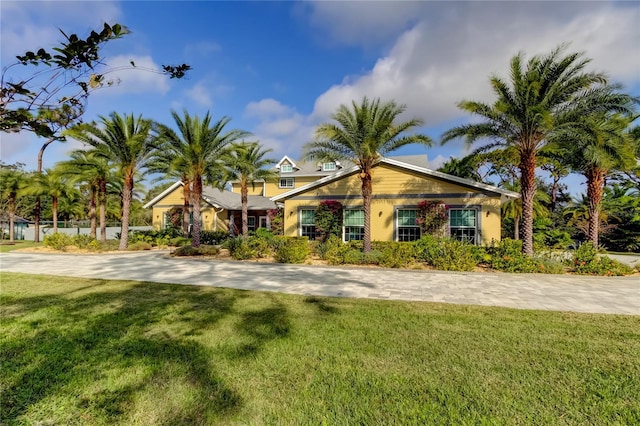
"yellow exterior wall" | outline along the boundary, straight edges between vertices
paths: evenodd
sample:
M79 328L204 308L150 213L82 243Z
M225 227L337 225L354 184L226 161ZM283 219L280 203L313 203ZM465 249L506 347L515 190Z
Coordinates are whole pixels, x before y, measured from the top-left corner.
M174 207L178 206L182 207L184 205L183 188L180 186L160 200L153 206L152 213L152 225L155 230L163 229L166 225L164 222L164 214ZM224 231L228 231L228 212L225 210L221 211L211 206L203 203L201 210L201 214L203 226L203 230L210 231L219 230Z
M253 195L264 196L263 192L265 183L263 182L255 182L255 185L248 184L248 195ZM241 193L241 187L239 183L235 182L231 184L231 192L237 193Z
M294 188L279 188L279 178L275 181L270 181L266 182L265 187L265 197L272 197L301 187L308 184L317 181L324 176L301 176L297 177L293 175L288 177L285 173L281 175L282 178L293 177L294 179Z
M373 198L371 206L371 232L372 240L385 241L392 241L394 237L395 222L393 210L397 207L409 208L416 207L419 202L425 199L440 199L447 205L452 206L471 207L480 206L479 217L481 244L488 245L493 240L500 240L501 227L500 212L500 198L484 196L475 189L440 180L386 165L381 165L373 169ZM341 202L344 208L362 208L361 185L358 175L354 174L345 178L301 194L284 202L285 235L293 236L298 235L299 210L305 207L315 209L321 200L332 199ZM412 194L428 194L430 197L411 197ZM462 194L458 197L450 197L454 194ZM322 197L315 199L303 199L311 197Z

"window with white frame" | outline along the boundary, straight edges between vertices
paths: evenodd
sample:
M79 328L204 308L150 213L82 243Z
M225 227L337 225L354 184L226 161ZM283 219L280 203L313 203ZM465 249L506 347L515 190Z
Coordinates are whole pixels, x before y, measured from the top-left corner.
M293 172L293 166L290 164L281 164L280 167L280 172L283 173L289 173Z
M334 162L326 162L322 164L322 170L325 171L335 171L336 169L336 163Z
M315 209L301 209L300 212L300 235L308 237L311 240L315 240L317 236L316 228L315 223Z
M472 244L476 244L477 238L477 209L457 209L453 208L449 210L449 218L450 238L468 242Z
M349 209L344 211L343 227L344 237L344 241L360 240L364 240L364 210L356 209Z
M256 229L256 218L253 216L248 216L247 218L248 230L251 231Z
M279 188L294 188L294 178L280 178L279 183Z
M420 239L421 235L420 227L417 222L418 209L397 209L396 219L397 241L414 241Z

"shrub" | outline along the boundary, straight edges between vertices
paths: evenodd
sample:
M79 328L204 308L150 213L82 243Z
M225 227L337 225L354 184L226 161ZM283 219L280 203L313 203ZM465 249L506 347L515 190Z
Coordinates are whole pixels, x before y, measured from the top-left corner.
M565 272L565 268L563 264L560 260L549 255L538 255L531 258L535 264L537 269L536 272L542 273L553 274L562 274Z
M415 256L417 260L421 260L429 264L433 264L433 259L437 254L439 250L440 240L437 238L429 234L424 235L418 240L414 242L414 248Z
M246 238L250 249L252 250L254 257L261 258L265 258L271 256L273 253L273 249L274 241L269 241L260 237L254 237L256 236Z
M415 252L414 245L410 243L400 242L386 242L384 243L379 243L375 245L379 249L380 253L378 261L379 266L394 268L403 268L412 263L415 259Z
M340 236L342 232L343 211L343 207L340 202L332 200L327 200L321 202L316 209L315 214L315 221L316 229L320 237L321 241L326 241L331 236Z
M267 212L269 220L271 230L274 235L283 235L284 227L284 212L282 208L278 208L276 209L272 209Z
M187 245L191 243L190 239L182 237L174 237L176 238L171 238L168 243L168 245L176 247L186 246Z
M51 248L55 250L65 251L69 246L73 245L73 240L71 236L63 233L57 233L57 232L53 234L45 236L43 243L46 246Z
M222 231L201 231L200 238L201 244L208 245L219 245L231 238L228 232Z
M318 243L317 248L317 252L321 259L326 260L330 260L327 258L336 254L340 249L343 245L343 243L339 237L335 236L330 236L326 241Z
M438 246L438 250L434 253L431 259L431 263L436 269L448 271L472 271L477 264L477 258L475 252L475 246L468 243L452 239L441 239Z
M95 239L89 235L83 234L79 234L72 237L72 244L80 249L87 249L88 247Z
M229 252L231 257L237 260L253 259L256 255L249 243L249 237L238 236L240 237L231 238L228 240L228 244Z
M537 272L538 268L534 260L522 252L522 241L509 239L507 238L492 246L489 250L491 257L490 266L495 269L506 272L515 272L524 273Z
M573 269L576 274L595 275L618 276L629 274L633 272L632 268L626 265L612 259L606 256L598 256L595 246L590 242L586 242L578 247L573 256Z
M215 246L207 245L202 245L198 247L193 247L188 245L177 248L172 254L175 256L214 256L219 254L219 248Z
M303 263L310 253L308 238L304 237L278 237L283 241L278 246L274 256L276 261L283 263Z
M139 241L128 245L127 250L131 251L150 250L151 250L152 246L150 243L143 241Z

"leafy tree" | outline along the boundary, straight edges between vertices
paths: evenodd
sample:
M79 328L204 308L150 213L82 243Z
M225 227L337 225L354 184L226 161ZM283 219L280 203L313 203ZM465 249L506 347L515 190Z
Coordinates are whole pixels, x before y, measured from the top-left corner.
M133 197L136 174L142 171L152 157L157 145L155 140L152 136L152 122L144 119L140 116L136 118L132 115L126 115L122 116L114 112L108 118L100 116L100 126L96 123L78 125L67 131L67 135L82 142L89 144L95 148L95 155L113 163L117 167L123 178L123 186L121 196L122 207L121 212L121 234L119 250L126 250L128 242L128 233L131 202Z
M404 134L410 130L423 124L422 120L414 119L398 123L398 118L406 109L406 105L398 105L393 101L381 103L379 99L370 100L366 97L358 104L353 100L351 108L343 103L331 117L336 123L325 123L318 126L315 132L315 140L306 145L304 157L308 160L340 160L351 161L359 168L364 209L364 252L371 252L371 225L372 169L381 157L406 145L415 143L430 146L432 141L428 136L420 134Z
M9 242L15 242L15 231L14 227L17 208L19 198L23 193L27 183L27 176L23 170L15 168L8 168L2 167L0 170L0 192L2 199L7 201L7 208L6 210L9 221Z
M192 246L196 247L200 246L201 216L200 211L202 202L203 180L220 187L224 185L224 171L219 161L227 147L232 143L249 134L240 130L225 130L230 118L224 117L212 124L209 112L202 120L197 116L191 117L185 109L183 118L174 111L171 112L178 129L178 133L164 124L157 124L158 141L162 146L155 158L154 165L159 158L170 164L168 170L173 171L186 179L191 191L190 196L193 212Z
M510 79L509 83L494 75L490 81L497 99L492 105L466 100L458 104L459 108L484 118L482 122L462 125L449 130L442 136L442 143L464 136L468 144L487 138L492 140L483 146L483 150L491 150L497 147L512 147L518 154L517 166L519 170L523 208L523 252L533 254L533 204L536 191L535 171L539 152L557 131L573 125L580 117L598 111L629 111L632 105L631 97L611 91L604 74L583 71L590 60L584 58L582 53L564 54L564 48L560 47L545 56L533 56L525 65L522 53L512 57L510 65Z
M520 240L520 225L523 213L523 207L522 198L518 198L516 199L510 199L502 205L502 211L503 219L513 220L513 240ZM549 195L544 191L537 187L533 203L533 213L534 219L540 217L546 217L550 214L545 205L550 201ZM511 184L503 183L502 187L511 191L518 192L520 189L518 181Z
M588 224L587 238L598 248L601 203L606 179L613 170L630 170L636 162L633 143L629 140L629 134L625 131L629 124L629 118L618 115L602 114L593 114L582 117L579 121L580 127L566 129L556 135L564 153L563 157L573 170L584 175L587 181L588 217Z
M330 236L340 237L342 232L343 218L343 207L340 202L333 200L327 200L321 202L316 209L315 214L315 222L316 230L319 234L322 242L327 242Z
M631 184L624 186L618 184L615 184L605 187L602 203L602 209L608 219L608 223L601 236L601 243L610 250L628 252L640 252L640 191Z
M483 180L479 172L479 168L483 164L484 160L480 154L476 153L472 153L460 159L451 156L441 167L437 169L438 171L459 177L474 180L480 182Z
M243 142L232 143L222 158L226 173L225 177L225 181L233 180L240 182L242 213L241 211L242 223L242 227L241 231L244 236L248 235L248 185L250 184L255 187L255 181L266 180L271 180L276 178L278 175L267 167L276 162L272 159L264 158L272 149L262 150L261 145L257 142Z

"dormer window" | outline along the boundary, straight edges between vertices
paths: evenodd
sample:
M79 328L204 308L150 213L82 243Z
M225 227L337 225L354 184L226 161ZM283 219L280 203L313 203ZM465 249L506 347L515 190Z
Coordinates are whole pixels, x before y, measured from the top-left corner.
M289 173L293 172L293 166L289 164L282 164L280 167L280 172L283 173Z
M336 163L334 162L326 162L322 164L322 170L325 171L335 171L336 169Z

